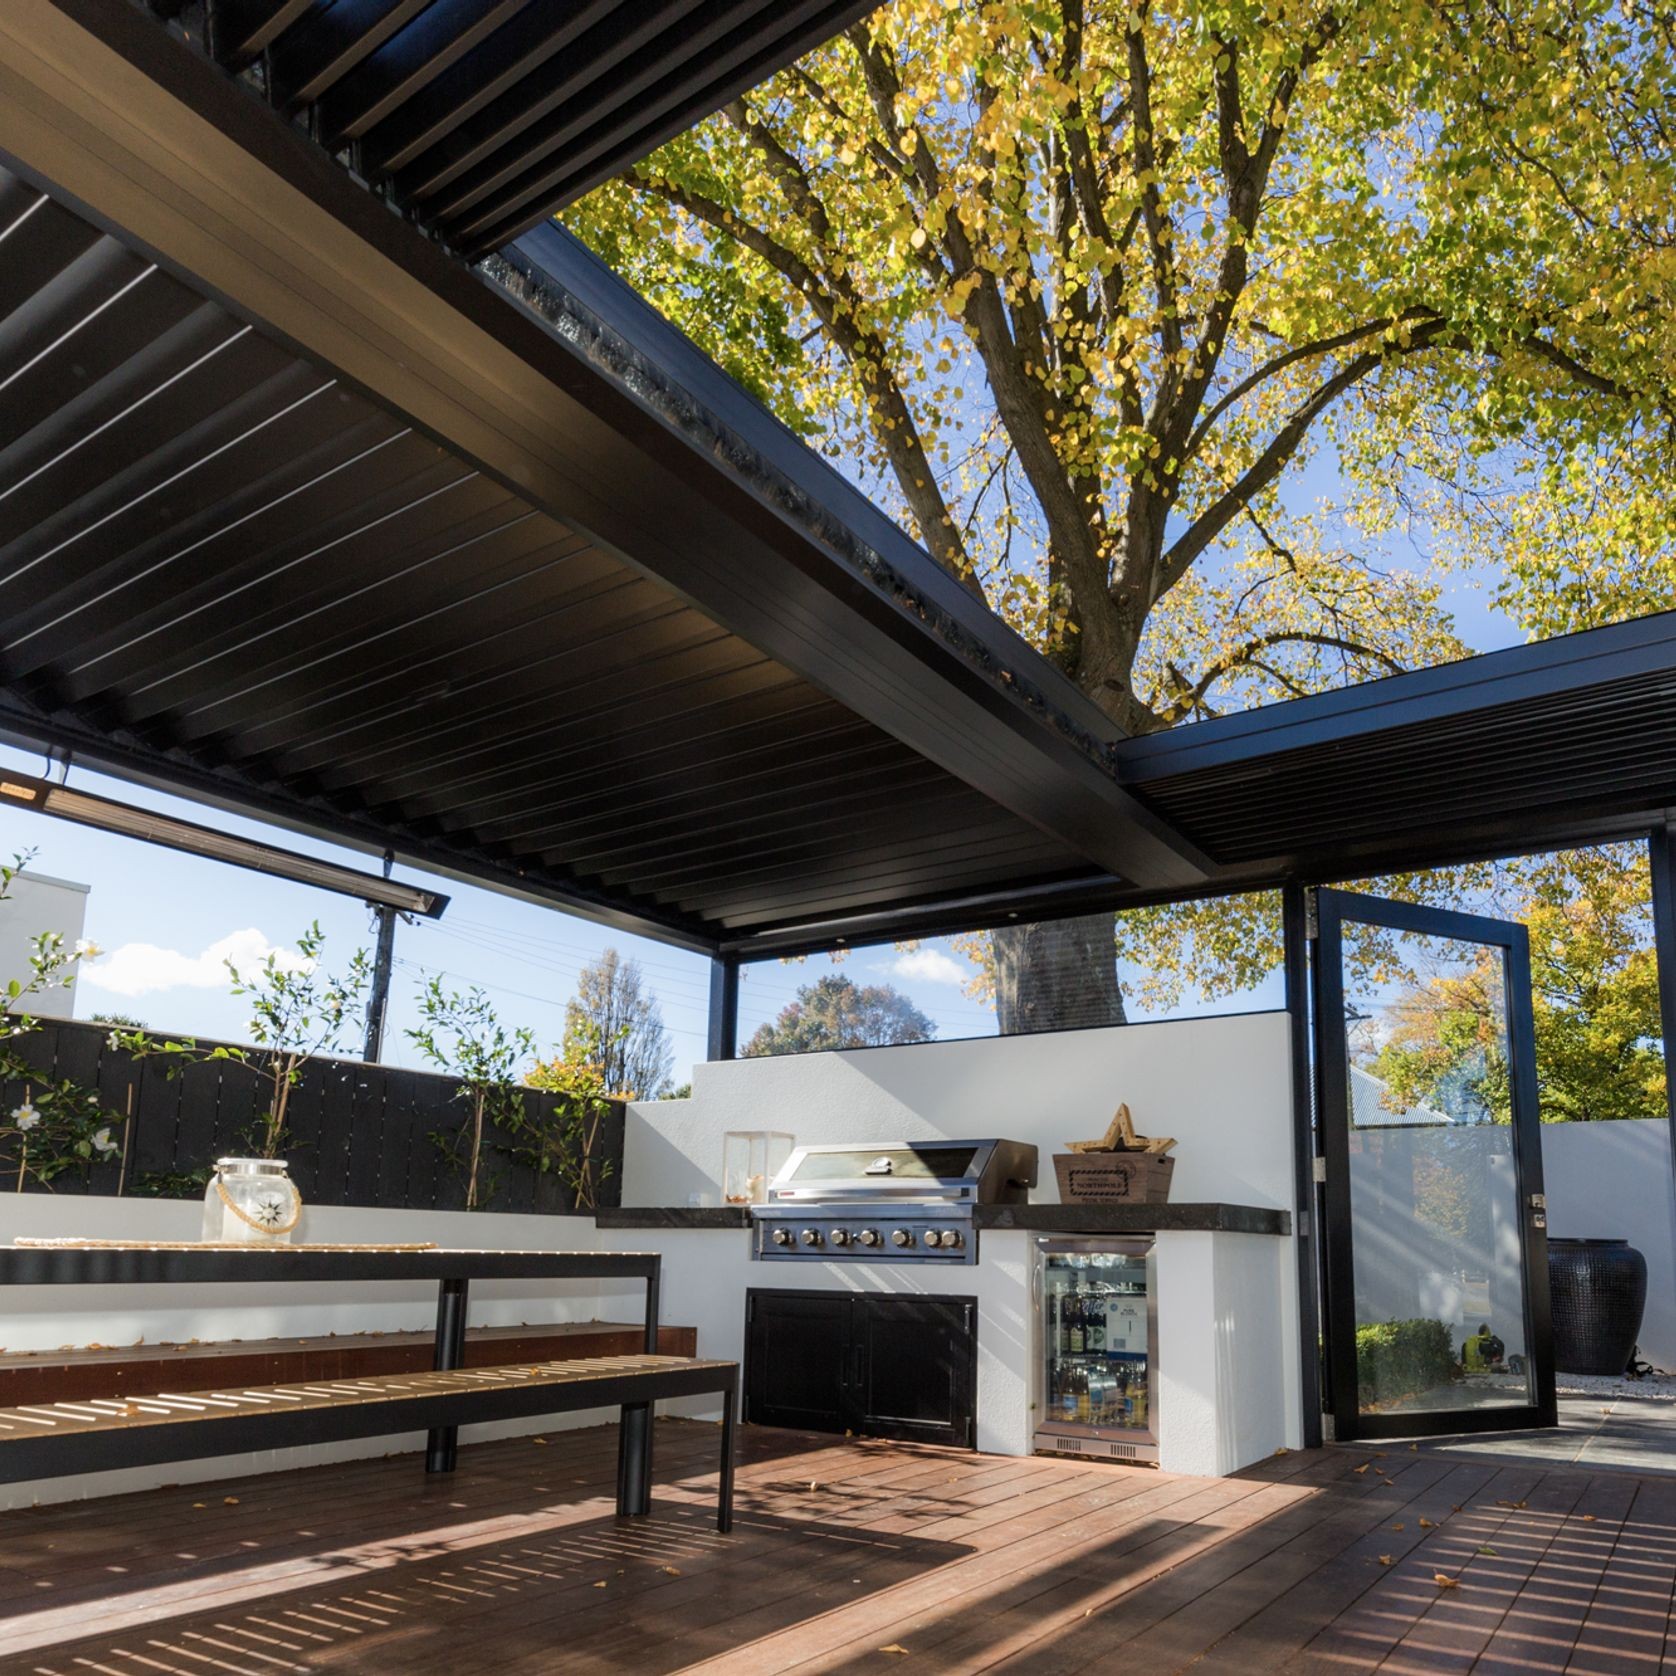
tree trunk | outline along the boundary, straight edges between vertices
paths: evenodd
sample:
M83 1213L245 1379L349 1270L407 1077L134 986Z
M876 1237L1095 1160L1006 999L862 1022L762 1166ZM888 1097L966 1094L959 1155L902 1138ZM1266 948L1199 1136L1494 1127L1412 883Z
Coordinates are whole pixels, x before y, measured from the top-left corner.
M998 1031L1003 1035L1127 1022L1116 966L1113 915L1105 913L992 930L991 938Z

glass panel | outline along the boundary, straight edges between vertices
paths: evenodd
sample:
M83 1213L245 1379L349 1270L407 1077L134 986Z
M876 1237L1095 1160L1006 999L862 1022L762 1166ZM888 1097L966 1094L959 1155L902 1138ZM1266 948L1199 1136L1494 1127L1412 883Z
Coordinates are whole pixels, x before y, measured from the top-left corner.
M1346 964L1367 975L1345 1008L1350 1084L1350 1179L1359 1406L1363 1413L1416 1413L1531 1404L1534 1390L1525 1335L1519 1194L1513 1151L1504 954L1499 948L1371 927L1346 926ZM1401 982L1380 984L1381 971L1407 974Z
M1043 1261L1045 1383L1043 1417L1047 1422L1150 1435L1150 1387L1147 1264L1144 1251L1046 1252Z

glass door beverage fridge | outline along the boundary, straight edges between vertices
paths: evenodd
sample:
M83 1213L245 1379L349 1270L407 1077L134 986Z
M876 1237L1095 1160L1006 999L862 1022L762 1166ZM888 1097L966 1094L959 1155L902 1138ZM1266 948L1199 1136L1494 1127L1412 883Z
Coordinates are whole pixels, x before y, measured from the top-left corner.
M1042 1239L1036 1241L1034 1286L1037 1305L1038 1382L1035 1397L1035 1445L1038 1451L1157 1464L1158 1458L1155 1397L1156 1343L1152 1248L1149 1239Z

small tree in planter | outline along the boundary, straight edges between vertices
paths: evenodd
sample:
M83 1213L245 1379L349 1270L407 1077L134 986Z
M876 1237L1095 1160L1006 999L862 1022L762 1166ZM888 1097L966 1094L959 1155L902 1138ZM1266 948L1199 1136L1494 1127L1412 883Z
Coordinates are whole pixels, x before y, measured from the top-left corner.
M252 1015L248 1026L254 1049L223 1046L203 1048L193 1039L173 1040L154 1038L143 1030L111 1032L110 1043L142 1058L165 1054L177 1061L170 1074L193 1064L231 1061L255 1067L263 1081L267 1109L259 1111L252 1147L264 1159L278 1158L285 1134L290 1097L312 1057L338 1052L357 1020L371 976L371 963L366 949L355 950L343 975L334 977L324 972L321 960L325 939L317 920L297 939L297 961L282 960L280 952L272 949L254 972L244 973L227 960L233 994L251 998Z
M48 930L32 938L29 976L9 980L0 1001L0 1082L22 1084L23 1100L0 1120L0 1173L15 1180L15 1191L22 1192L31 1179L44 1188L66 1171L77 1170L85 1177L93 1162L114 1161L121 1156L122 1143L113 1138L112 1128L121 1120L106 1110L97 1093L71 1080L46 1078L18 1049L18 1044L41 1027L41 1020L27 1009L29 998L71 985L78 962L100 952L86 940L69 947L62 933ZM31 850L0 864L0 904L10 899L13 882L34 856Z
M475 1210L492 1198L493 1184L485 1190L482 1179L485 1133L493 1127L515 1135L528 1123L523 1093L517 1080L518 1067L536 1053L533 1034L524 1027L509 1031L501 1024L488 997L476 986L463 993L445 990L439 977L433 977L419 996L421 1027L405 1031L432 1065L461 1084L455 1096L466 1103L467 1115L456 1130L434 1132L430 1138L466 1180L466 1210Z
M601 1124L612 1106L606 1068L607 1056L599 1025L584 1020L567 1031L566 1051L549 1061L536 1063L527 1080L531 1087L565 1097L562 1104L541 1120L527 1116L513 1130L518 1142L509 1150L514 1159L541 1174L555 1173L566 1188L577 1211L597 1210L598 1189L611 1174L611 1161L594 1157Z

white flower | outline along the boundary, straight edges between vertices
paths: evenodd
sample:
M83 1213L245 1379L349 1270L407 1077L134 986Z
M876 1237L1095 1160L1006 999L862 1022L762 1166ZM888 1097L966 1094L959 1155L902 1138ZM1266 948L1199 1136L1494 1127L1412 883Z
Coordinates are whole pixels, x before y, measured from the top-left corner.
M119 1049L121 1044L118 1030L113 1029L107 1036L106 1040L106 1044L108 1048L114 1051Z
M95 1149L103 1155L108 1156L119 1150L117 1144L112 1140L109 1126L100 1129L92 1136L92 1143Z
M81 939L76 942L74 951L77 957L90 960L99 958L104 951L94 941L87 939Z
M31 1104L26 1103L12 1110L11 1117L18 1131L26 1132L37 1126L40 1120L39 1114Z

